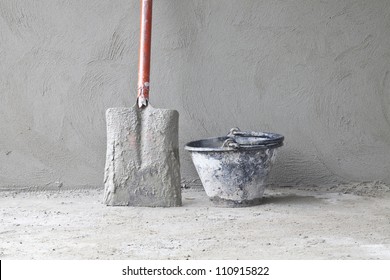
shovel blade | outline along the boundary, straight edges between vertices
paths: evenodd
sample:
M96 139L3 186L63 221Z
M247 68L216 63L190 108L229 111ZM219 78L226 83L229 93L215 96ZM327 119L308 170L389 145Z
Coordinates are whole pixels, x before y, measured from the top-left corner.
M176 110L156 109L150 105L140 110L136 105L130 108L111 108L106 111L107 133L107 151L104 182L105 187L104 204L112 206L166 207L181 206L181 184L178 139L178 121L179 115Z

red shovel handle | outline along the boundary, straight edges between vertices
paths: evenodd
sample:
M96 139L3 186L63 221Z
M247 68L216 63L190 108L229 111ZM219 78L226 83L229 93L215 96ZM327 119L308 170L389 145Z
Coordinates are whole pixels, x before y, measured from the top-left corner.
M149 95L150 73L151 42L152 24L152 0L141 0L141 26L140 43L139 60L138 83L138 93L137 98L139 108L148 106Z

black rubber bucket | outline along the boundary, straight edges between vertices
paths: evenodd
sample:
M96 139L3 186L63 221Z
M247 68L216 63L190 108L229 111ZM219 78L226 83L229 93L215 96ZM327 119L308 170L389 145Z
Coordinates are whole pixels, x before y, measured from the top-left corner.
M276 148L283 146L284 137L279 134L264 132L242 132L237 128L233 128L227 136L212 138L189 142L185 147L191 154L192 159L206 193L215 205L227 207L242 207L260 204L264 191L267 180L276 156Z

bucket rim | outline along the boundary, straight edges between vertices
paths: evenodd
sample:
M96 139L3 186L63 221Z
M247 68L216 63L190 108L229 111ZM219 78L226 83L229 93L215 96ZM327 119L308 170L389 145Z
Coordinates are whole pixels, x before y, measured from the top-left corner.
M266 140L268 141L264 144L250 145L239 145L239 147L228 147L230 146L224 147L222 144L228 139L232 138L228 136L216 137L207 138L188 142L184 147L185 150L192 152L233 152L242 151L259 150L274 149L283 146L284 136L275 133L263 132L269 135L275 136L275 141ZM220 143L220 145L212 147L211 145L207 146L207 144L211 144Z

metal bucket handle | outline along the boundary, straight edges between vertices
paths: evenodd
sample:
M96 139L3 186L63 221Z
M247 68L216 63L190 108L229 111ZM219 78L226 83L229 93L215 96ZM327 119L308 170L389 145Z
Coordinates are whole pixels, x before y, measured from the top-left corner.
M278 147L283 145L284 136L278 134L261 132L244 132L236 127L231 129L227 136L230 137L223 142L222 148L231 148L235 149L244 148L246 149L251 148L258 148L259 146L263 147L272 148Z
M223 143L222 148L231 148L236 149L240 148L240 145L231 138L226 139Z

